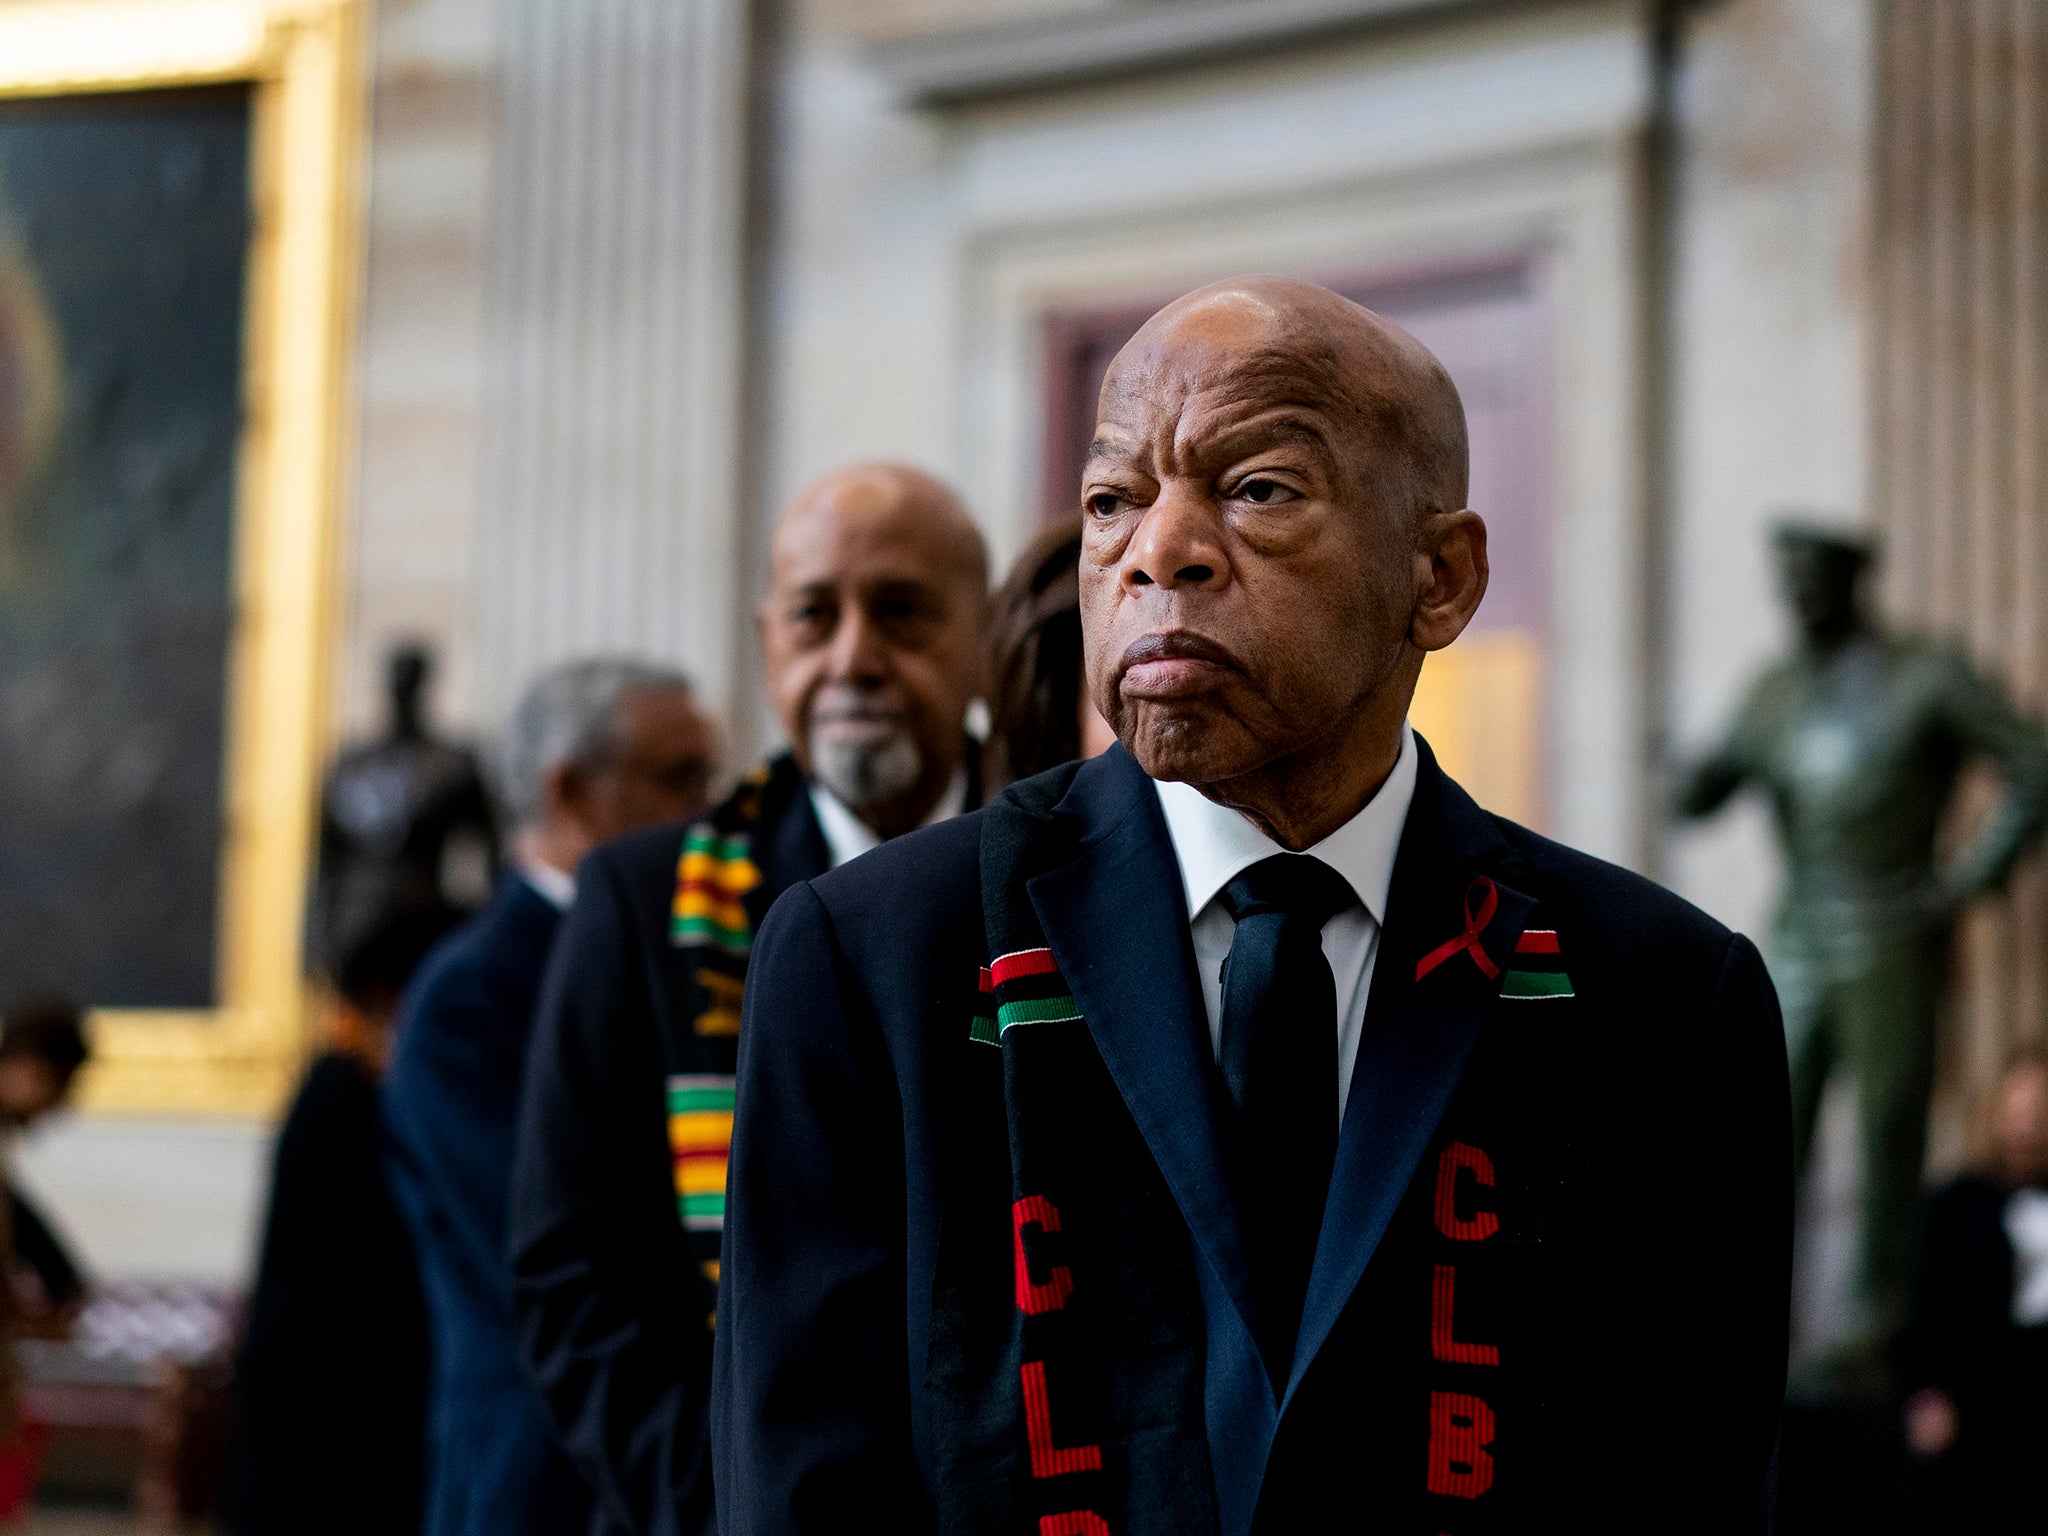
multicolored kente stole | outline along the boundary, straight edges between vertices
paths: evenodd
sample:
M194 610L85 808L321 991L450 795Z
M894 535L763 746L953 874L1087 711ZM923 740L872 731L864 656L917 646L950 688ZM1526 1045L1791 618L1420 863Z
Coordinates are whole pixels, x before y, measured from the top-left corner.
M1048 815L1072 778L1071 769L1014 786L984 812L980 856L988 959L972 992L963 981L957 1044L938 1054L958 1126L934 1281L934 1320L929 1363L940 1528L1022 1536L1186 1536L1216 1529L1203 1406L1203 1320L1189 1239L1175 1203L1108 1073L1029 902L1026 881L1071 851L1070 834Z
M679 858L670 925L670 942L685 955L699 996L694 1022L696 1070L672 1071L667 1080L668 1124L678 1211L707 1277L716 1282L734 1104L734 1078L741 1000L754 925L744 900L763 882L752 852L771 768L757 768L714 813L687 828Z

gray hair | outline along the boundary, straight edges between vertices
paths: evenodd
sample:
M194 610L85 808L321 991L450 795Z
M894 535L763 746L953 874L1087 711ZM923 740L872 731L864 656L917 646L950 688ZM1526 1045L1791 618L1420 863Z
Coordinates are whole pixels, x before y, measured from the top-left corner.
M511 828L533 825L543 812L545 777L556 767L595 768L619 747L624 726L623 705L629 693L692 692L691 679L675 668L631 659L599 658L563 663L531 682L509 721L501 751L500 790Z

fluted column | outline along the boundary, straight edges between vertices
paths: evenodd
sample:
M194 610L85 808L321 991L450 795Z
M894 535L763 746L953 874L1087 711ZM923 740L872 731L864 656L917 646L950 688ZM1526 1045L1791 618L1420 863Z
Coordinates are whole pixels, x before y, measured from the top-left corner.
M2048 699L2048 485L2048 189L2048 10L2037 0L1880 0L1878 45L1872 486L1888 552L1887 598L1898 619L1957 637L2036 714ZM1960 979L1948 1104L1955 1110L1992 1075L2014 1043L2048 1035L2048 883L2037 858L2024 867L2010 896L1968 922L1959 948Z
M730 706L743 610L740 445L745 298L748 0L500 0L502 62L484 431L484 498L478 530L481 703L487 718L500 717L537 666L590 651L626 651L682 663Z

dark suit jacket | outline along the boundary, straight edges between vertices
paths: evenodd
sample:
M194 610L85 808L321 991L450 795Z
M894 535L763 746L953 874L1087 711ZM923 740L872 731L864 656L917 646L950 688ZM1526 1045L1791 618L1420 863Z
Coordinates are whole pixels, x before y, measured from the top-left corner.
M359 1536L416 1531L420 1520L426 1353L424 1313L409 1241L392 1202L380 1155L376 1084L358 1061L330 1053L314 1061L280 1131L259 1264L233 1380L225 1529L235 1536Z
M1958 1505L1957 1530L2017 1530L2040 1524L2039 1453L2048 1440L2048 1325L2017 1326L2012 1319L2016 1260L2004 1223L2015 1190L1986 1176L1961 1176L1928 1198L1922 1219L1911 1304L1900 1344L1907 1390L1935 1387L1952 1398L1959 1412L1958 1441L1950 1459Z
M569 1452L618 1520L646 1536L694 1536L712 1520L706 1421L714 1288L695 1261L678 1213L667 1130L666 1078L684 1072L731 1073L731 1042L700 1040L694 1023L706 1004L693 957L671 942L671 921L683 824L631 834L596 850L579 870L577 896L554 949L531 1049L514 1177L512 1252L524 1353ZM764 879L745 901L755 925L783 888L826 871L830 861L801 776L785 758L769 778L752 852Z
M527 880L515 875L502 881L491 902L436 949L409 990L383 1098L393 1185L414 1238L427 1300L432 1346L425 1536L567 1536L592 1525L593 1500L557 1444L519 1356L507 1256L510 1182L520 1089L541 979L561 915Z
M60 1311L84 1299L87 1283L70 1249L36 1204L16 1185L9 1181L4 1187L5 1196L11 1205L10 1229L16 1264L34 1275L53 1310Z
M1219 1096L1175 856L1150 781L1116 748L1079 769L1048 818L1054 854L1026 890L1083 1020L1030 1027L1087 1031L1179 1226L1198 1325L1192 1338L1159 1343L1194 1360L1205 1384L1197 1408L1221 1532L1303 1533L1343 1519L1385 1533L1762 1531L1767 1523L1785 1364L1790 1262L1790 1131L1781 1023L1754 947L1658 887L1483 813L1424 755L1397 863L1299 1347L1278 1401L1250 1329L1245 1260L1217 1116ZM980 1121L1005 1109L977 1092L968 1022L986 954L977 817L912 835L785 895L758 938L742 1029L712 1416L722 1527L727 1536L866 1528L911 1532L941 1528L938 1461L959 1420L942 1384L934 1286L966 1211L948 1206ZM1027 1477L1075 1477L1076 1499L1103 1517L1048 1522L1070 1534L1147 1526L1106 1478L1060 1457L1091 1405L1054 1400L1047 1433L1042 1385L1027 1462L1022 1404L1010 1430ZM1497 977L1528 932L1554 930L1572 995L1524 997L1463 952L1417 976L1425 956L1461 934L1481 875L1499 898L1482 945ZM986 1288L990 1308L1011 1306L1006 1185ZM1133 1447L1102 1444L1103 1466L1136 1462ZM1074 1256L1073 1296L1093 1280Z

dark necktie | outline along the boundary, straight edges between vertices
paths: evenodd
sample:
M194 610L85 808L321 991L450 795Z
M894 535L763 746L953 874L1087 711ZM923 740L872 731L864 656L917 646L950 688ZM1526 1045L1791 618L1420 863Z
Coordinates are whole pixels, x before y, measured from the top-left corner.
M1246 1239L1260 1343L1277 1392L1287 1380L1328 1189L1338 1135L1336 987L1320 942L1323 924L1357 900L1351 888L1331 867L1310 856L1283 853L1251 866L1228 884L1219 898L1237 923L1222 975L1221 1069L1235 1113L1232 1139L1239 1211Z

